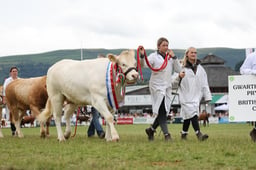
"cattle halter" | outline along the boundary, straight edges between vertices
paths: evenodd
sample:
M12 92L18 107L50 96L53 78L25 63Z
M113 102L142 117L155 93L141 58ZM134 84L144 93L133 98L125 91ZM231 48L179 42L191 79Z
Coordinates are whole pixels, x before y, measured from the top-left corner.
M137 73L137 68L133 67L132 67L128 68L128 70L124 73L125 77L130 71L135 70Z

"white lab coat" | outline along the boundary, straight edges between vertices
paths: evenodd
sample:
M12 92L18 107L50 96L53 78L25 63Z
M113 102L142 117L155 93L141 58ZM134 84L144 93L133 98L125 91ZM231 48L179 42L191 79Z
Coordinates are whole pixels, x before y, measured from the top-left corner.
M244 62L240 68L240 73L246 75L256 75L256 52L252 52L254 53L249 54L244 61Z
M4 81L3 88L3 96L7 96L5 94L6 87L14 80L12 79L14 78L10 77L8 78Z
M195 115L199 115L199 108L200 102L203 97L205 101L210 101L212 98L209 87L207 77L207 75L203 67L199 64L197 67L196 75L191 68L184 67L185 75L185 77L181 80L180 85L178 90L180 103L181 105L181 116L182 116L184 120L189 119L195 116ZM180 82L176 80L176 83Z
M7 78L4 82L3 87L3 95L5 98L6 94L5 92L7 87L14 79L12 77ZM9 120L10 118L10 112L6 104L6 119Z
M167 115L170 111L172 92L172 77L173 71L178 72L182 71L181 70L181 66L178 60L179 59L172 59L172 58L168 60L168 63L165 69L160 71L154 72L156 71L152 71L149 83L149 89L151 94L153 115L154 114L158 114L159 109L162 101L165 96L165 105L166 113ZM159 68L163 65L164 60L162 56L156 52L154 52L148 56L148 60L150 64L153 68Z

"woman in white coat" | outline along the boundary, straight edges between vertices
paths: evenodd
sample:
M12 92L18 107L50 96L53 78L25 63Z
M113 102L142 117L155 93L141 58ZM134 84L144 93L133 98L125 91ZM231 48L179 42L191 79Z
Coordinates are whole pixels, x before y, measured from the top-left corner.
M183 126L181 134L181 139L186 139L188 132L189 127L191 122L195 132L198 139L202 141L208 138L208 134L201 134L198 119L200 102L203 97L206 102L211 101L212 97L210 92L206 73L204 69L200 64L200 62L197 58L197 51L195 47L191 47L186 50L184 57L183 64L185 75L182 79L179 77L177 78L176 83L178 82L180 83L178 91L181 107L181 114L183 118Z
M151 141L154 139L154 135L156 128L160 125L161 129L163 132L166 141L171 140L171 136L168 130L167 123L167 115L170 111L171 102L172 96L172 79L173 70L178 73L181 71L181 66L178 60L173 51L168 49L169 43L167 39L162 37L158 39L157 44L157 51L149 55L148 60L151 67L156 68L160 68L163 64L166 57L171 57L167 60L166 67L158 71L152 71L151 76L149 83L149 87L151 95L152 103L152 107L153 115L156 117L151 127L150 127L145 130L149 140ZM140 52L143 59L144 53L144 49L141 49ZM168 52L169 56L167 54Z

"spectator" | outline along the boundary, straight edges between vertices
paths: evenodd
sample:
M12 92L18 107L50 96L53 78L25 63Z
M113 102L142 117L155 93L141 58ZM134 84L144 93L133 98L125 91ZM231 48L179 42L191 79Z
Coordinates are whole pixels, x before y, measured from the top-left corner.
M10 70L10 74L9 72L10 77L5 80L3 86L3 104L6 104L6 102L5 93L6 87L13 81L19 78L18 75L18 68L14 66L15 67L11 67ZM11 115L9 110L7 106L7 104L6 106L6 110L7 120L9 119L11 123L10 122L12 134L14 136L16 131L16 127L15 126L12 122L12 115Z
M92 119L87 132L88 136L89 137L90 137L94 136L95 132L96 131L99 138L102 139L105 137L105 133L99 121L100 114L99 113L94 107L91 108L92 114Z
M240 68L240 73L243 75L256 75L256 51L252 53L247 56L242 65ZM256 142L256 122L254 122L254 127L250 132L250 134L249 132L251 138L253 142Z

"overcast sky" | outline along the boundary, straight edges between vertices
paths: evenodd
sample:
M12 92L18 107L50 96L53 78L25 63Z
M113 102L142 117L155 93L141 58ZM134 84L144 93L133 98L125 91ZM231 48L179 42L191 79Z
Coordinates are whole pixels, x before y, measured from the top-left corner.
M136 49L138 45L142 45L148 49L156 49L156 42L158 38L163 36L169 39L170 44L170 48L183 49L193 46L198 48L211 47L247 48L256 47L256 0L158 0L46 0L0 0L0 56L37 53L63 49L96 48L127 48Z

